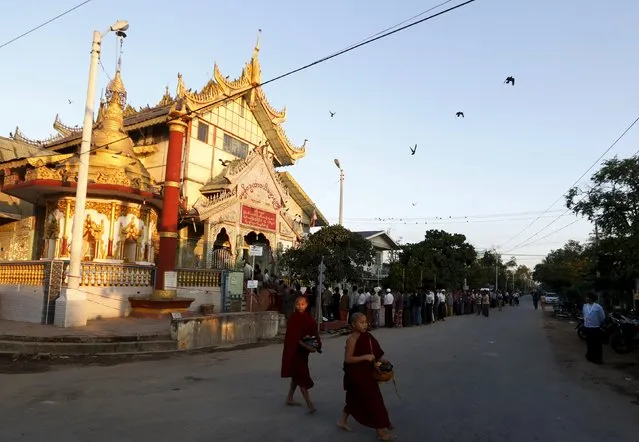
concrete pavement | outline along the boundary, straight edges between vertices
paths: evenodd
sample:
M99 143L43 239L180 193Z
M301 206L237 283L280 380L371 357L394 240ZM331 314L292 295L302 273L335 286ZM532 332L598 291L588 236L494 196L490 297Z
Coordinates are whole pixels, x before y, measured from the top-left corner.
M375 441L373 431L354 424L357 434L342 433L334 426L343 402L341 365L344 337L326 340L323 354L312 356L311 371L317 382L312 394L319 413L309 417L301 409L282 406L288 383L278 377L281 347L277 345L234 352L178 356L166 360L131 363L105 367L59 367L44 373L0 375L0 425L3 441L95 441L261 441ZM557 365L542 327L541 313L532 309L530 299L524 298L521 306L491 312L491 317L465 316L430 326L374 332L395 366L401 400L395 396L391 385L382 386L398 439L406 441L505 442L554 441L607 442L636 440L639 408L628 397L612 392L606 387L584 383Z

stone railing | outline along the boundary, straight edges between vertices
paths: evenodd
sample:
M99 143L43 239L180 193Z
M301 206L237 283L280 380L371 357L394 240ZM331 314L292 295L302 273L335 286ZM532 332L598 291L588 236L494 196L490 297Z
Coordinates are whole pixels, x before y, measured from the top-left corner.
M82 275L80 285L90 287L145 287L152 286L154 282L154 274L155 268L151 266L144 266L132 264L106 263L96 262L82 262Z
M177 277L178 287L221 287L221 279L222 271L214 269L189 269L181 268L177 270Z
M35 261L20 261L10 262L0 262L0 285L16 285L39 286L43 286L45 283L46 274L49 266L49 262Z

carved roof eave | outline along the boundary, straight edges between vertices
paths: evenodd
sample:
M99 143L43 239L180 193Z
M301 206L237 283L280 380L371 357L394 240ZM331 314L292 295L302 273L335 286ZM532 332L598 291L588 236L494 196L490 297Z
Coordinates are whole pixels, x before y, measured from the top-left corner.
M35 146L45 147L50 144L62 139L66 137L61 134L53 135L47 139L39 140L31 139L27 137L20 131L19 127L16 127L15 131L14 131L12 139L21 142Z
M73 134L82 132L82 128L76 127L73 128L69 126L64 124L60 119L57 113L52 127L63 137L66 137Z
M41 167L49 164L58 163L65 161L70 158L74 156L74 154L59 154L55 155L50 155L33 157L16 160L9 161L4 163L0 163L0 169L18 169L29 166L34 167Z

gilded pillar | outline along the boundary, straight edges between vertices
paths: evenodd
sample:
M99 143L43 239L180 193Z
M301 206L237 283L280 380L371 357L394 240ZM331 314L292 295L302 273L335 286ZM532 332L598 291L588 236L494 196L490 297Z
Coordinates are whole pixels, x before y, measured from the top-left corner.
M66 198L66 202L64 218L62 244L60 256L67 256L68 251L67 246L68 248L68 240L67 236L68 228L69 221L71 217L71 200Z
M178 245L178 215L181 171L184 140L187 125L182 119L186 114L185 103L178 101L169 112L169 139L167 151L163 192L163 206L158 230L160 239L158 260L156 270L154 296L164 298L171 298L176 296L175 290L164 290L165 272L175 270L176 256Z
M110 220L110 224L108 242L108 257L113 258L114 231L115 221L116 202L112 202L111 205Z

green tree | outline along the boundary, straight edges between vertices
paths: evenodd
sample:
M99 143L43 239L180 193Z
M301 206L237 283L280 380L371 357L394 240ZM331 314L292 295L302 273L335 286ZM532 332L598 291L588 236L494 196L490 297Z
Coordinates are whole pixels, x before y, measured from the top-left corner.
M407 244L402 247L398 261L392 264L389 277L385 282L393 289L414 289L420 286L424 286L428 288L445 288L454 289L461 288L470 268L476 259L476 252L473 246L466 241L466 237L461 234L454 234L441 230L428 230L425 234L424 240L418 243Z
M615 158L605 161L600 169L591 177L589 186L585 188L576 187L570 190L566 198L567 207L577 214L583 216L596 225L599 235L589 249L590 258L594 263L590 279L594 281L594 287L603 292L609 303L625 303L630 301L635 279L639 277L639 262L637 258L639 251L639 156L623 159Z
M576 300L584 294L584 292L592 288L593 263L591 254L588 248L576 241L570 240L563 248L551 251L542 261L541 263L536 265L533 275L534 279L542 284L543 289L556 292L571 299Z
M305 238L298 247L290 248L284 252L281 258L281 265L293 276L305 281L312 282L316 281L319 273L318 268L323 258L326 269L324 274L326 281L343 281L356 282L360 280L364 274L364 267L372 262L374 257L374 250L371 242L361 236L339 225L332 225L321 229Z

